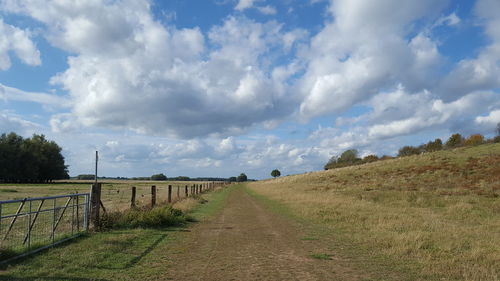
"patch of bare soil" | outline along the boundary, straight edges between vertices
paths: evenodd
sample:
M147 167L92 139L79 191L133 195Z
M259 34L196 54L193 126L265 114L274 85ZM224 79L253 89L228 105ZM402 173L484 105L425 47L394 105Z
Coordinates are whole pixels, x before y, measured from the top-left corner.
M230 194L225 207L215 218L195 225L190 232L186 233L187 237L168 250L168 259L164 279L169 280L345 280L370 280L369 276L349 267L345 261L331 253L325 241L304 238L306 233L298 224L282 216L273 213L242 189L238 188Z

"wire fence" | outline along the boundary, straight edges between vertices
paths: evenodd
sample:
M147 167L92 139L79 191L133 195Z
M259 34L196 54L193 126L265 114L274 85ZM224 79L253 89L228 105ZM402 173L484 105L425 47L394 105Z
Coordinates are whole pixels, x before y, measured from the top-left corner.
M89 200L90 194L86 193L46 197L17 199L17 200L0 201L0 262L9 260L10 258L28 254L38 251L79 235L88 229L89 225Z

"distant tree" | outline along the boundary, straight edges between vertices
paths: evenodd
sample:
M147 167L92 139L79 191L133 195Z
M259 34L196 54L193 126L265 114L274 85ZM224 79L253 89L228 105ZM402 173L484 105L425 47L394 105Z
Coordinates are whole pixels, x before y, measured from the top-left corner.
M337 163L344 164L352 164L360 160L358 157L358 151L355 149L351 149L342 153L340 157L338 158Z
M400 148L398 152L398 156L401 157L409 156L414 155L420 154L421 150L417 147L409 146L405 146L401 148Z
M380 157L380 160L387 160L394 159L394 157L389 155L382 155L384 156Z
M95 175L89 174L81 174L76 177L79 180L93 180L95 179Z
M464 140L462 136L460 134L456 133L456 134L451 135L449 139L448 139L446 143L446 147L451 148L459 147L459 146L463 145Z
M237 182L245 182L247 181L247 177L246 174L242 173L237 177Z
M151 180L160 181L166 181L167 179L167 177L162 173L158 174L156 174L151 176Z
M364 163L369 163L374 162L379 160L378 156L371 154L373 155L368 155L363 158L362 161Z
M496 135L499 136L500 136L500 122L497 123L496 131Z
M429 141L425 146L425 148L424 148L426 152L431 152L438 151L443 149L443 144L441 139L438 138L433 141Z
M228 180L231 182L237 182L237 177L230 177Z
M464 145L469 146L473 146L482 144L485 142L484 137L483 135L479 134L475 134L470 136L464 141Z
M280 176L281 174L279 170L278 169L274 169L271 173L271 177L272 176L275 178Z

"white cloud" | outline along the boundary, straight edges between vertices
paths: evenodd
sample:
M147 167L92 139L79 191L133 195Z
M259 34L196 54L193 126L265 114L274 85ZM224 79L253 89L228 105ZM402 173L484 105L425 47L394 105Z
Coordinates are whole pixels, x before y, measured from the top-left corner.
M268 15L273 15L277 13L276 9L273 7L269 5L264 6L258 7L257 6L257 10L263 14Z
M302 116L311 117L334 113L340 113L353 105L369 98L384 88L389 88L401 83L413 91L420 91L431 86L434 81L432 69L440 64L440 56L432 39L422 33L418 34L408 42L406 38L410 31L409 26L416 20L431 17L443 7L446 1L425 1L403 2L395 0L388 0L379 2L353 1L332 1L329 7L334 20L328 24L311 41L309 49L302 55L309 65L299 87L305 98L299 108Z
M132 0L113 2L102 1L66 2L27 1L4 1L4 8L11 12L26 14L47 25L47 37L52 44L74 54L68 58L69 69L52 78L52 83L61 86L69 92L73 106L71 111L77 122L89 127L129 128L141 133L176 136L187 138L216 133L231 134L260 123L282 118L293 111L295 101L279 81L273 81L271 74L274 68L268 57L293 51L293 40L281 51L283 39L282 25L275 22L260 23L244 18L229 17L219 26L213 26L205 37L198 28L184 29L164 26L153 19L148 0ZM52 124L59 129L68 128L57 121L57 116Z
M255 2L260 1L258 0L239 0L237 5L235 6L235 10L242 11L246 9L252 8Z
M9 52L14 52L19 59L26 64L34 66L41 64L40 53L35 44L31 39L30 31L21 29L5 23L1 17L0 19L0 70L8 70L11 66L11 62Z
M26 120L22 119L21 117L16 115L11 112L4 111L0 111L0 133L4 133L15 132L24 136L28 136L39 131L41 127L39 124Z
M491 39L492 43L481 49L477 57L472 59L465 59L459 62L455 69L443 80L439 89L447 100L452 100L474 91L496 89L500 88L500 29L497 27L500 26L500 2L493 0L478 0L476 4L475 12L480 19L485 30L485 34Z
M0 99L6 102L11 101L32 102L40 104L48 108L67 108L71 106L71 101L66 97L60 96L53 94L30 92L23 91L15 88L6 86L0 83Z

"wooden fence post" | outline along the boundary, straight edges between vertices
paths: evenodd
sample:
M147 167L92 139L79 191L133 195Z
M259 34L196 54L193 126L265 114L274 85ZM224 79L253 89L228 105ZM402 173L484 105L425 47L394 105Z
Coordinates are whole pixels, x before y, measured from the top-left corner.
M188 185L185 185L185 197L187 198L189 196L188 191Z
M151 207L154 207L156 204L156 187L157 186L153 185L151 187Z
M131 208L135 208L136 206L136 187L134 186L132 186L132 190L131 203Z
M177 198L179 201L180 197L180 186L177 186Z
M91 187L91 197L90 216L91 228L96 229L98 229L100 225L100 212L101 190L101 183L93 183Z
M172 201L172 185L168 185L168 203L171 203Z

